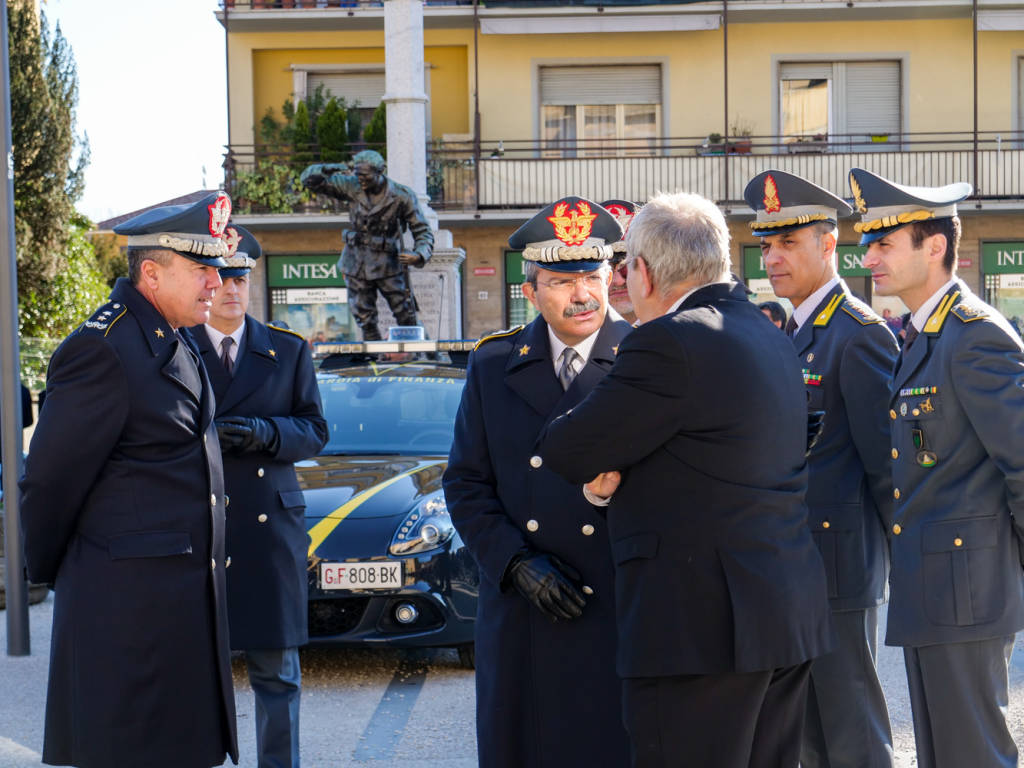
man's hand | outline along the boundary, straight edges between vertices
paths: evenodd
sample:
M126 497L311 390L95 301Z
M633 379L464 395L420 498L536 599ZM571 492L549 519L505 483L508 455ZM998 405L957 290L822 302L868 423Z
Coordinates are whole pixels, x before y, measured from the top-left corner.
M419 266L421 261L420 255L414 253L400 252L398 258L400 263L407 266Z
M272 421L258 417L228 416L215 421L222 452L240 454L261 451L274 454L279 446L279 435L276 427Z
M599 498L606 499L614 494L621 482L621 472L613 471L604 472L600 474L584 486L587 491L594 496Z
M581 578L579 573L553 555L529 551L516 556L509 568L509 577L516 590L553 621L579 618L586 601L578 586Z

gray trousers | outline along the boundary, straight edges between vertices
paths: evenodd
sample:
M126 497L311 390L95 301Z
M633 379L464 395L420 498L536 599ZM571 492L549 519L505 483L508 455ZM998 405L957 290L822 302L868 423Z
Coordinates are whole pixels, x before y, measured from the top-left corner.
M1009 732L1005 717L1008 701L1008 669L1015 637L1011 636L972 642L903 648L913 715L918 768L1008 768L1017 765L1018 751Z
M255 716L258 768L300 768L299 733L299 717L301 686L301 670L298 648L258 650L245 650L246 663L255 700Z
M892 768L894 760L890 722L883 691L876 672L878 607L863 610L833 612L832 617L837 643L833 651L812 661L807 710L801 752L801 768Z

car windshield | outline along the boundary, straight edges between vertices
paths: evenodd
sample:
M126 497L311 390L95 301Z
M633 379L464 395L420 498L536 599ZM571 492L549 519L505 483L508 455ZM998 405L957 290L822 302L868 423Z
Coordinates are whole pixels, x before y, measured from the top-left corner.
M463 371L432 366L421 368L404 367L385 370L378 368L350 368L319 376L318 381L329 431L329 439L322 454L448 454L453 439L454 421L464 384Z

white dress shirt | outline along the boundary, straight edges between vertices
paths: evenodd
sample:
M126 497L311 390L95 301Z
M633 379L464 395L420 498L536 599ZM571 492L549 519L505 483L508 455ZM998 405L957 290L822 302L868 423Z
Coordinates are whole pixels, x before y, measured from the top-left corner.
M221 345L224 338L229 336L234 340L234 344L230 348L229 355L233 364L237 361L244 339L245 323L243 318L242 324L234 331L230 334L224 334L209 324L205 324L206 331L212 345L219 358L222 354L222 349Z

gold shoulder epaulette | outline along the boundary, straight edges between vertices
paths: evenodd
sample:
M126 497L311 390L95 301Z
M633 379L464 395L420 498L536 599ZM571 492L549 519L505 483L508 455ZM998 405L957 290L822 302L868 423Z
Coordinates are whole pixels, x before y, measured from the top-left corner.
M925 333L935 334L940 332L950 311L960 296L960 292L956 291L952 295L948 295L943 298L926 322L923 331Z
M953 307L950 312L963 322L970 322L988 317L988 313L982 308L975 307L962 302Z
M101 307L86 321L79 327L79 331L84 333L89 332L98 333L105 337L108 334L111 327L126 314L127 310L126 306L118 302L110 302Z
M525 327L524 325L518 325L508 329L496 331L481 337L474 347L474 351L482 346L486 342L499 338L515 335Z
M836 309L841 305L843 298L843 294L838 294L833 296L824 309L816 315L812 326L819 327L823 327L828 325Z
M290 334L304 341L305 343L306 339L302 335L288 328L284 328L267 322L266 326L272 330L285 333Z
M842 304L842 309L849 315L862 325L880 324L884 322L884 319L873 312L866 306L858 302L852 302L848 296Z

